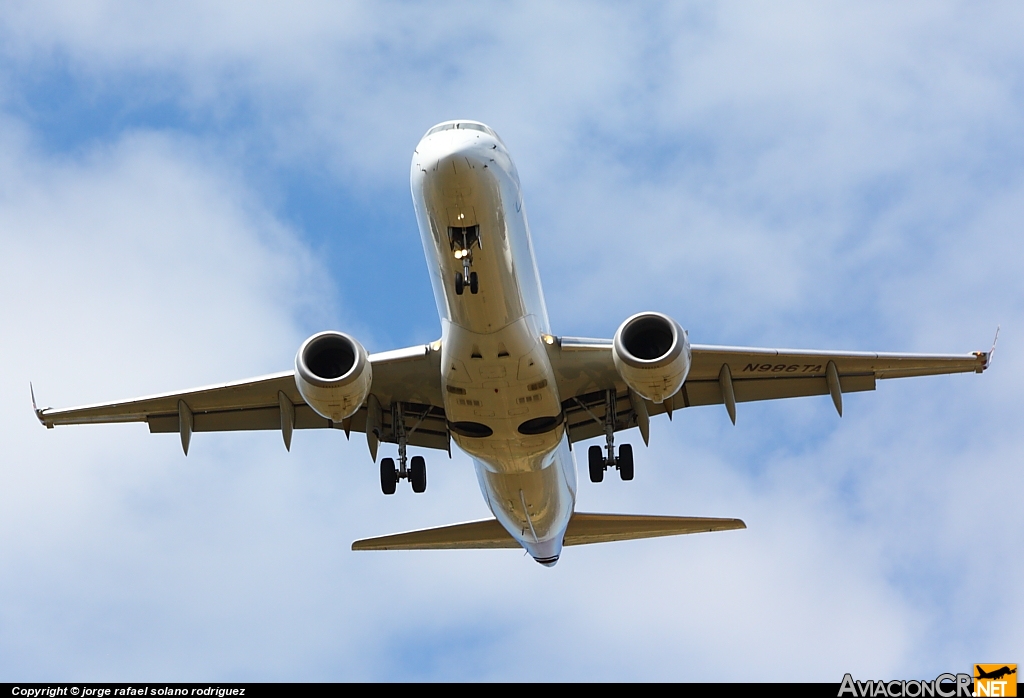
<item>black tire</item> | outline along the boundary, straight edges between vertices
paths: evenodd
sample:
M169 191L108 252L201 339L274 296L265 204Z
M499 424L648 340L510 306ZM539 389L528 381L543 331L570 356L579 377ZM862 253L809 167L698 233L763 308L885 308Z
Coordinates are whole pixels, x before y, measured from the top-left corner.
M381 486L382 492L386 495L391 495L395 493L397 484L397 473L394 459L390 458L382 458L380 465L380 470Z
M465 286L463 274L460 272L456 272L455 279L455 291L457 295L462 295L464 291L464 286Z
M475 272L470 272L469 282L470 290L473 295L477 294L479 289L477 273Z
M590 447L588 452L589 470L590 478L593 483L599 483L603 481L604 473L604 460L601 447L595 445Z
M421 456L413 456L411 460L411 466L410 471L412 488L415 493L423 493L426 488L426 472L425 459Z
M629 444L624 444L619 448L618 465L620 477L624 481L631 481L634 476L634 463L632 446Z

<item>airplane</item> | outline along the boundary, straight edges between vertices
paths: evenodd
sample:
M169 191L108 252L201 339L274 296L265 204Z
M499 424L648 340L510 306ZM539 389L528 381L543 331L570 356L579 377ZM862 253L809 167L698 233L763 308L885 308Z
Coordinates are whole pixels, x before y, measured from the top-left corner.
M976 665L976 670L977 674L974 678L979 679L990 679L997 680L1014 673L1016 673L1016 666L1012 670L1009 666L1005 665L998 669L988 672L981 669L980 665Z
M384 495L394 495L399 480L408 480L416 494L426 490L426 465L423 455L408 456L408 446L451 452L452 441L472 458L479 485L493 518L354 541L352 550L522 548L544 566L556 564L563 546L745 528L740 519L583 513L575 511L578 490L574 443L603 436L605 446L591 445L586 455L590 481L600 483L611 468L625 481L635 477L632 445L614 445L617 432L636 428L647 445L651 417L701 405L723 404L734 425L738 403L828 394L841 417L843 393L874 390L879 379L986 370L994 350L957 355L816 351L690 344L688 333L670 316L649 310L626 318L610 340L557 336L550 326L526 216L519 176L504 141L487 125L473 120L454 120L431 127L415 148L411 166L412 197L442 330L440 339L429 344L371 354L352 336L335 330L316 333L300 345L292 370L234 382L122 401L59 409L33 407L43 426L144 421L152 433L178 433L186 457L194 432L279 429L289 451L294 430L325 428L364 433L375 464L380 443L397 444L397 456L380 459L380 484Z

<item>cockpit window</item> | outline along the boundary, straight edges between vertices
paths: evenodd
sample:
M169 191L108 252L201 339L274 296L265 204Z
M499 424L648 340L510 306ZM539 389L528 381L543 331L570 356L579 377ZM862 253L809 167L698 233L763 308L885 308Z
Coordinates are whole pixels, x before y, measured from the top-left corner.
M500 141L500 137L491 129L483 124L467 122L448 122L436 126L430 129L425 135L428 136L442 131L454 129L464 129L481 131L492 136Z

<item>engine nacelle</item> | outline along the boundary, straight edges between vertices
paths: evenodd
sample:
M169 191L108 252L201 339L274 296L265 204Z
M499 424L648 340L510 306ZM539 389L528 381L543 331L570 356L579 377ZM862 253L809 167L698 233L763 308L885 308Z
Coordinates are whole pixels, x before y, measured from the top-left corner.
M682 386L690 368L691 354L687 334L675 320L663 314L654 312L644 312L632 316L623 322L616 332L613 341L613 360L617 371L629 387L644 398L655 403L661 403L675 394Z
M335 422L340 422L356 413L364 403L369 393L372 381L372 370L366 350L358 341L346 334L333 331L326 331L314 335L304 342L297 353L295 361L295 381L299 392L307 404L320 415Z

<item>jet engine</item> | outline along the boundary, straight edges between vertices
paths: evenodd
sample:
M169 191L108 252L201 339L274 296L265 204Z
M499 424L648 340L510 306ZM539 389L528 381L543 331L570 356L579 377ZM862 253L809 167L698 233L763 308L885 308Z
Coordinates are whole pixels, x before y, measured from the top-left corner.
M615 333L613 341L613 360L617 371L628 386L642 397L655 403L661 403L675 394L682 386L690 368L691 354L687 334L675 320L663 314L654 312L644 312L632 316L623 322Z
M295 381L299 392L307 404L320 415L335 422L340 422L356 413L365 401L369 393L372 380L372 371L366 350L358 341L346 334L333 331L326 331L314 335L304 342L297 353L295 361Z

